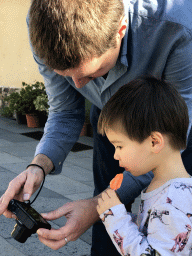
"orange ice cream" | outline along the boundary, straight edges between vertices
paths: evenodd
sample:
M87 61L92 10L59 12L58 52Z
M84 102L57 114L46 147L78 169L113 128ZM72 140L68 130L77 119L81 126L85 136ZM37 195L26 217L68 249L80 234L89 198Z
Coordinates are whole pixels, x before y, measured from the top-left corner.
M110 184L110 188L114 190L116 190L120 188L123 180L123 173L119 173L121 174L117 174L111 181Z

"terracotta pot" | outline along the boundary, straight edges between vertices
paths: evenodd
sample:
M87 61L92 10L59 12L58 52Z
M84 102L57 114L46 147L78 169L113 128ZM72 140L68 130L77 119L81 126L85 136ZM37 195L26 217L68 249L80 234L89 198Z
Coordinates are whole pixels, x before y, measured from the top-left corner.
M39 118L37 114L26 114L27 124L28 127L33 128L39 128L40 127L40 123Z

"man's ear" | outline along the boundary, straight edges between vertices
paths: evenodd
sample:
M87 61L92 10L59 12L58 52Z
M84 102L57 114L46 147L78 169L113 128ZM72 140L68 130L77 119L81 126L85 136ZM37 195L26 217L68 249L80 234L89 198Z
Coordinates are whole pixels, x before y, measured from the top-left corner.
M128 20L126 16L123 16L120 21L119 31L118 34L120 37L121 40L125 35L126 29L128 25Z
M158 153L164 148L165 144L165 140L163 135L159 132L153 132L151 135L151 144L152 150L154 153Z

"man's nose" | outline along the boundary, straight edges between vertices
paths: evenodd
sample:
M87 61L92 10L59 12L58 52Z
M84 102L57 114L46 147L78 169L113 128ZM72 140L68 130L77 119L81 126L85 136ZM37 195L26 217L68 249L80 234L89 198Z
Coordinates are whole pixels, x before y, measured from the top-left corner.
M78 79L74 77L72 77L73 82L74 82L76 87L78 88L82 88L84 86L90 81L93 79L87 78L82 78Z

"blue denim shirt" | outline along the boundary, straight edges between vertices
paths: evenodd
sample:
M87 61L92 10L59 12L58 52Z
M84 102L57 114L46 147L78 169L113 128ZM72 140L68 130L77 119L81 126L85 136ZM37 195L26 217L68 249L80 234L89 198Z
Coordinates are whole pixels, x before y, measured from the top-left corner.
M102 77L92 80L81 89L77 89L70 77L63 77L48 69L38 57L33 53L35 60L44 79L50 107L48 120L45 126L44 135L36 149L36 155L41 153L47 155L52 161L55 167L55 174L61 173L62 165L66 157L73 145L78 139L84 120L84 98L86 98L91 102L101 109L114 93L122 86L126 83L141 75L152 75L158 78L162 78L174 84L185 100L189 109L190 123L191 128L192 114L192 0L186 0L124 0L125 10L128 20L128 25L125 36L122 41L119 57L115 67L110 70L106 80Z

